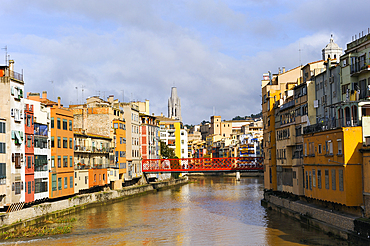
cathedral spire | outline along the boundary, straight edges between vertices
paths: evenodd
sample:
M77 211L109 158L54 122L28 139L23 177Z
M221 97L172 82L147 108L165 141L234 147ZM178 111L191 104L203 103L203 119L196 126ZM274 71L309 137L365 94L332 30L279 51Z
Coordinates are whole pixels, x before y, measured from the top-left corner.
M168 101L168 117L174 119L176 119L182 121L181 112L181 106L180 99L177 94L177 89L176 87L172 87L171 90L171 96Z

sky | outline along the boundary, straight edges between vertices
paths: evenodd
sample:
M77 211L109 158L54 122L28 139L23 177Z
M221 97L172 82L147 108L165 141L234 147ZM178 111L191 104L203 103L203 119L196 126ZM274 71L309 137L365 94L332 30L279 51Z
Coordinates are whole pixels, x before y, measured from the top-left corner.
M370 24L367 17L370 4L369 0L354 0L350 2L342 0L283 1L265 0L189 0L183 1L153 0L149 1L99 0L31 0L1 0L0 16L3 23L0 35L0 47L7 47L9 58L15 61L15 71L24 73L25 92L37 92L48 91L48 99L55 100L60 96L64 106L83 102L89 96L99 96L104 99L111 95L123 102L150 100L150 113L167 115L171 87L176 86L181 102L183 124L198 124L216 114L227 120L237 116L256 114L261 111L261 84L262 74L268 72L277 73L279 68L284 67L288 70L303 64L321 59L321 52L333 35L334 40L344 51L353 36L363 31L367 34ZM5 64L5 49L0 49L0 65Z

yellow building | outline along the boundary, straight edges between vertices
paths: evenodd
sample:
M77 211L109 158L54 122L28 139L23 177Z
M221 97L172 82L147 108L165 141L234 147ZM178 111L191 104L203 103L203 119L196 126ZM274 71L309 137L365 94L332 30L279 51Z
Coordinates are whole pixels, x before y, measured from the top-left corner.
M167 147L174 149L175 153L175 155L179 158L188 158L188 151L187 132L184 128L182 123L178 120L172 119L162 116L156 116L156 117L159 122L159 124L160 140L164 142L169 146Z
M324 201L341 204L347 206L360 206L363 204L362 191L362 155L359 150L362 146L362 127L344 127L331 130L322 131L322 128L318 128L313 125L304 128L304 192L305 196L319 200Z

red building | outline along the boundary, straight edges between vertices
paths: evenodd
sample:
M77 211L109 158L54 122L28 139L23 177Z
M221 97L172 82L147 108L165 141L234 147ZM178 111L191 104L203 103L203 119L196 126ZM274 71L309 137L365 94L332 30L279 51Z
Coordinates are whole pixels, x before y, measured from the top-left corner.
M34 114L33 105L26 104L24 112L25 132L25 203L33 202L34 200L35 185L34 178L34 162L35 164L34 157Z

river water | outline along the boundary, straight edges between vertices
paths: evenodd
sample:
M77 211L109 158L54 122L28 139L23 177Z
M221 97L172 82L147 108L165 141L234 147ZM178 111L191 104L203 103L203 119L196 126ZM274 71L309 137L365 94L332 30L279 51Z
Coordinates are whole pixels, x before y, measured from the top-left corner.
M239 181L232 177L200 177L192 180L193 182L186 185L133 198L109 205L88 209L72 215L76 220L73 224L73 229L70 234L50 236L41 238L18 241L9 241L4 244L39 245L174 245L337 245L347 245L345 241L336 240L320 232L286 216L264 208L260 204L263 194L263 178L243 178Z

